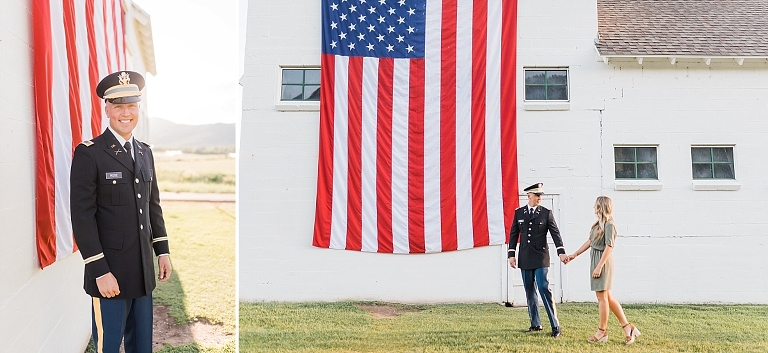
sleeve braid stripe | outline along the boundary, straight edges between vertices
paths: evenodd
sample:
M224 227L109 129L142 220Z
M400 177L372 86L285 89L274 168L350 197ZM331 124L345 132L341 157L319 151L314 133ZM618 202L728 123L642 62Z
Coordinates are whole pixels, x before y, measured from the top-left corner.
M85 259L84 262L86 265L90 263L94 262L100 259L104 258L104 256L103 252Z
M166 235L165 237L161 237L155 238L152 240L152 244L153 243L164 241L168 241L168 237Z

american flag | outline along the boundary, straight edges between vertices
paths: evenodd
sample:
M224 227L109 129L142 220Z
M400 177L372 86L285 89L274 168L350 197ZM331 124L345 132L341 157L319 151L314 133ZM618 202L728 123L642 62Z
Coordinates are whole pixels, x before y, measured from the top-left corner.
M313 243L315 247L389 253L432 253L506 243L510 222L518 201L515 118L516 1L498 0L322 0L321 106L316 216Z
M69 176L74 148L81 142L100 134L106 126L102 103L94 93L94 89L102 77L112 72L126 68L126 54L124 37L124 15L121 0L36 0L32 3L32 24L34 48L34 87L37 136L36 157L36 232L38 256L42 268L77 251L72 232L69 205Z

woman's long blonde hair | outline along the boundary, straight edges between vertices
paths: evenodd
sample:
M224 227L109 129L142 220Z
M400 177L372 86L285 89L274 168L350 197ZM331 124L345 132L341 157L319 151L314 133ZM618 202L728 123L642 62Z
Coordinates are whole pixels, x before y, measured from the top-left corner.
M605 231L605 224L609 221L613 220L612 213L613 206L612 201L609 197L605 196L600 196L596 198L595 206L596 208L595 213L597 217L597 221L593 224L592 229L597 229L597 237L603 236Z

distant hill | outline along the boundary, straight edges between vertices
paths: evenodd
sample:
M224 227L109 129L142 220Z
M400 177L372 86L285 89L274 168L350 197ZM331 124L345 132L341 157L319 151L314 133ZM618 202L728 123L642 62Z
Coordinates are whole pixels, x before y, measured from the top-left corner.
M149 136L148 141L154 148L162 150L174 149L187 150L195 150L205 148L210 148L231 149L233 152L236 142L236 127L234 123L230 124L216 123L218 124L194 125L177 124L170 121L159 118L151 118L149 126Z

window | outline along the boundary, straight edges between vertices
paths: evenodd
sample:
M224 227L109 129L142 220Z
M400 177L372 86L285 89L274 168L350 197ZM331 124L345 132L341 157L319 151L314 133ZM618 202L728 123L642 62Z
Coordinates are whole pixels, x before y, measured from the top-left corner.
M615 179L658 179L657 162L657 147L614 147L615 171Z
M284 68L282 71L281 96L281 101L319 101L320 89L320 70L316 68L305 69L303 68Z
M525 101L565 101L569 100L568 91L568 71L565 69L525 69Z
M735 179L735 174L733 152L733 147L721 146L711 147L691 147L692 167L692 173L693 179Z

